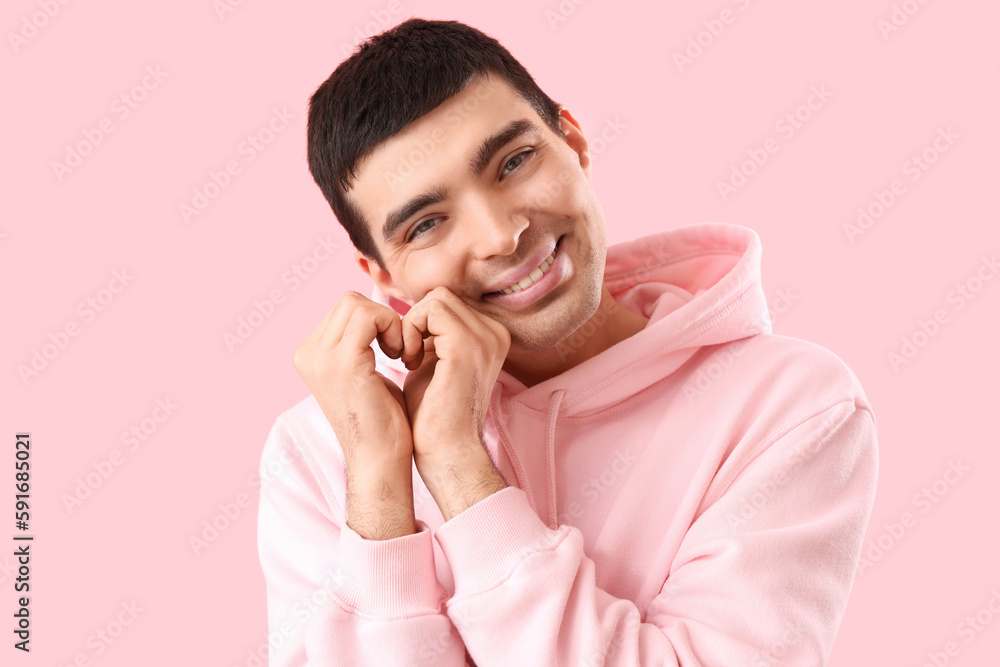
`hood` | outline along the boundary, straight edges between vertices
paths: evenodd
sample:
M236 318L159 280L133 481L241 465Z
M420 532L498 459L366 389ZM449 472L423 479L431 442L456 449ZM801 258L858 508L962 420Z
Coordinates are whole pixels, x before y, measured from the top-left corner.
M590 415L609 409L673 373L703 346L725 343L762 333L771 333L771 323L761 282L761 241L753 229L729 223L708 222L686 225L608 247L604 281L617 304L650 319L644 329L561 374L529 387L501 369L491 400L490 417L532 506L536 505L511 446L504 427L513 401L520 412L534 413L546 423L547 486L549 525L555 527L553 451L556 425L560 417ZM401 386L407 370L399 360L387 358L373 341L376 358ZM372 300L389 306L402 316L409 310L408 305L373 288Z

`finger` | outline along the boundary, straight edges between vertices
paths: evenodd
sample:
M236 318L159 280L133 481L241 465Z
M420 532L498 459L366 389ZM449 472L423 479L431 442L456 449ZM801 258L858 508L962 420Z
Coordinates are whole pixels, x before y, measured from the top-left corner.
M387 330L383 332L379 332L376 339L383 352L390 358L399 358L402 354L404 346L403 342L401 321L398 314L392 320Z
M449 290L442 289L442 299L478 340L487 340L491 337L500 341L510 333L504 325L491 317L480 312Z
M328 315L326 319L327 323L322 342L329 349L340 344L348 323L353 315L360 309L365 313L371 313L370 318L375 319L374 313L379 310L387 312L398 322L400 315L386 306L375 302L354 291L348 291L343 294L335 307ZM402 338L395 324L391 324L386 331L377 326L374 337L378 338L379 346L386 355L395 358L402 349Z
M331 313L329 318L328 333L328 340L323 343L329 342L332 348L339 344L342 338L347 324L351 316L357 308L361 307L367 299L355 291L348 291L341 296L337 304Z
M444 287L438 287L425 294L423 298L411 307L403 318L404 325L411 322L420 332L422 338L434 335L443 335L449 332L451 321L468 327L472 323L459 311L468 308L451 291Z
M431 291L419 302L412 307L403 318L404 327L410 322L421 331L424 337L431 335L450 337L453 341L469 340L485 341L494 340L501 344L505 337L506 329L502 324L478 312L444 286Z
M401 357L405 365L408 370L413 370L421 365L424 356L423 337L423 332L417 327L413 325L412 320L406 319L412 311L412 307L403 317L400 324L403 341L403 349Z
M371 302L367 304L361 304L354 308L350 314L338 347L348 354L358 355L366 352L366 348L370 349L372 342L381 334L386 344L390 345L402 343L399 334L399 314L385 306ZM380 341L380 347L386 352L386 347ZM386 353L392 352L392 348Z
M468 334L457 331L466 328L464 323L444 301L429 294L420 302L411 307L402 320L406 349L405 355L409 359L415 359L413 367L418 367L423 360L424 346L424 339L434 336L445 336L454 339L467 339Z
M293 356L293 364L299 374L310 373L310 366L317 361L317 353L321 350L330 349L330 340L331 324L340 306L340 302L329 310L321 321L297 347Z
M428 295L442 302L469 330L477 333L486 331L482 325L484 316L473 308L448 288L442 286L433 290Z
M455 294L445 287L441 286L433 289L425 294L423 298L411 307L401 320L404 340L404 350L402 358L410 370L419 367L424 359L424 346L422 342L431 337L445 335L460 327L468 328L469 324L476 326L474 319L457 314L456 309L461 309L467 312L471 311Z

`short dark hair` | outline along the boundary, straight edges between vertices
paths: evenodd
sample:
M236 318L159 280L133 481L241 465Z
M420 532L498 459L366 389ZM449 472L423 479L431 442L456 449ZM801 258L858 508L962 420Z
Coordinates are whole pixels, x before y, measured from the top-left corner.
M307 155L311 174L356 248L385 270L385 265L361 213L345 196L357 176L356 169L359 162L373 152L380 143L403 130L407 125L430 112L459 92L477 75L496 74L508 83L558 136L564 136L559 121L560 106L541 90L527 71L497 40L472 27L456 21L441 21L412 18L363 42L317 89L310 98L307 126Z

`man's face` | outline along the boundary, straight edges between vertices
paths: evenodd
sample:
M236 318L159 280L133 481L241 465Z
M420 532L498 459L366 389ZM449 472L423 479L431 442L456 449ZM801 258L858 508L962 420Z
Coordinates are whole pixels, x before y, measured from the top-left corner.
M358 167L356 180L348 195L362 213L387 269L356 251L356 260L382 291L412 305L437 286L445 286L475 310L504 324L511 333L511 347L532 351L547 350L572 334L595 313L600 303L606 254L604 215L589 181L590 162L587 141L567 110L560 112L564 138L554 133L508 83L497 77L476 77L465 89L381 144ZM517 120L528 132L496 139ZM496 293L518 283L513 294Z

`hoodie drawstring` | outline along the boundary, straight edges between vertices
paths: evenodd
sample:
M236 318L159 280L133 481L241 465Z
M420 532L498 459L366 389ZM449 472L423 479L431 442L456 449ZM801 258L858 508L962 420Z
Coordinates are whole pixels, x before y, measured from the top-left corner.
M557 515L554 454L555 432L559 409L566 391L561 389L551 394L546 415L546 492L549 519L546 524L553 529L558 527ZM511 462L518 485L526 494L530 506L538 515L538 510L524 468L510 443L510 437L506 427L506 415L501 412L502 406L500 398L502 391L498 382L491 397L491 409L489 413L493 418L499 437L500 443Z
M492 418L499 436L500 443L512 464L518 488L525 491L530 506L537 514L537 509L530 488L526 481L527 476L523 467L510 444L510 438L506 428L506 415L501 412L501 402L500 398L502 391L501 383L497 382L494 386L494 390L491 397L491 408L488 412L488 417Z
M559 525L557 517L554 452L555 431L560 404L566 392L561 389L551 393L547 415L546 438L546 477L547 503L549 510L548 527L555 530Z

